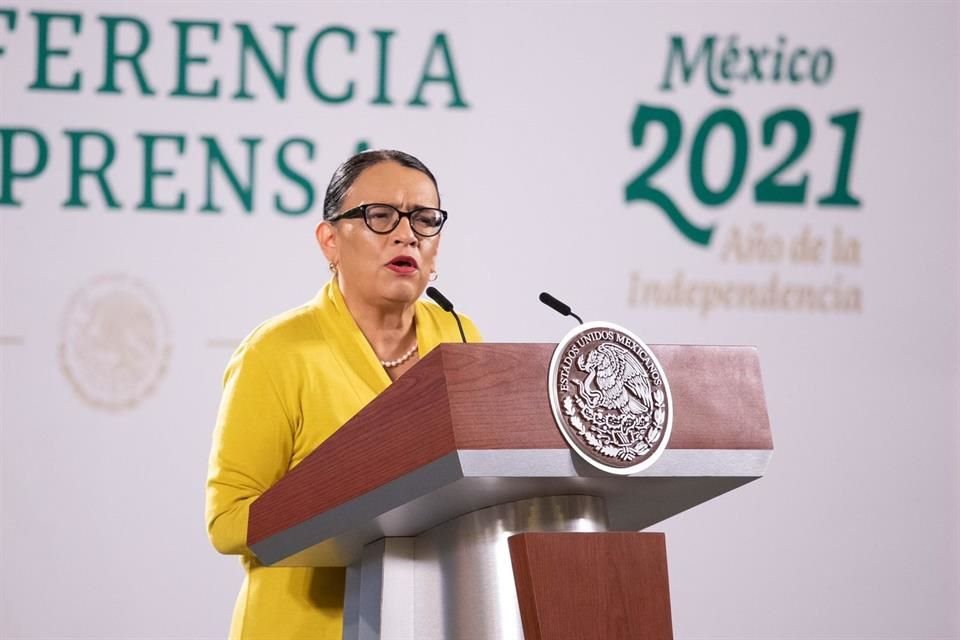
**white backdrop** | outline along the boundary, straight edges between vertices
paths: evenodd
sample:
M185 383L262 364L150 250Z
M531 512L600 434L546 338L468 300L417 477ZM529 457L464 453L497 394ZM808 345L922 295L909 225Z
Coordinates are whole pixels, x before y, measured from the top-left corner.
M434 168L451 221L444 232L438 285L494 341L557 341L571 324L535 301L544 288L570 303L586 319L607 319L628 326L650 343L756 344L760 351L776 450L766 478L656 526L667 534L674 619L677 639L943 639L960 637L960 476L958 189L958 8L955 3L459 4L13 3L0 17L0 534L0 638L223 638L240 578L238 563L210 548L203 526L203 483L222 371L233 345L261 320L310 298L328 275L312 237L328 175L359 143L408 150ZM627 197L627 186L654 162L669 141L663 125L651 122L636 145L631 136L640 105L673 111L682 127L675 156L649 179L695 227L714 229L706 246L685 235L655 202ZM289 25L287 92L279 99L252 53L242 54L237 23L249 24L269 62L279 68L281 25ZM243 137L255 138L254 187L248 212L217 165L208 179L209 141L219 146L244 185L248 180ZM137 18L115 23L119 53L133 53L149 38L140 59L147 96L129 63L116 64L115 93L105 80L107 33L116 15ZM71 137L80 137L80 165L97 168L115 150L104 176L117 207L110 209L95 176L80 177L81 197L71 199ZM766 203L754 186L791 153L807 121L810 141L775 181L788 187ZM287 146L284 159L315 191L315 205L303 216L277 213L276 194L288 210L306 202L305 189L277 166L277 150L290 138L307 139ZM138 210L150 181L155 205L186 198L182 211ZM860 206L818 204L841 181ZM763 124L784 109L793 117L764 145ZM183 136L154 142L154 178L146 179L145 136ZM219 96L176 96L179 64L187 92L202 93L217 79ZM330 96L354 89L342 103L317 99L307 76ZM244 54L251 100L236 99ZM332 26L316 48L313 69L306 62L313 37ZM202 211L210 184L220 212ZM714 34L712 62L701 45ZM421 106L411 105L425 74ZM176 27L174 20L218 25Z

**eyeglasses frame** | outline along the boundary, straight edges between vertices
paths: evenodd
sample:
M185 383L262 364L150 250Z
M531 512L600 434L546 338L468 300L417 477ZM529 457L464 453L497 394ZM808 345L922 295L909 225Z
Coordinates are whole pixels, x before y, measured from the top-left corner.
M362 218L367 228L374 233L385 235L393 232L399 225L401 220L406 217L413 233L422 237L433 237L439 234L448 219L448 211L434 207L421 207L405 212L392 205L384 203L366 203L358 206L336 215L326 220L332 223L340 220ZM398 216L396 222L393 227L385 231L378 231L372 228L367 219L367 208L375 206L380 206L389 207L397 212ZM442 217L439 227L436 233L432 234L423 234L415 230L412 223L412 215L423 210L435 210L440 212Z

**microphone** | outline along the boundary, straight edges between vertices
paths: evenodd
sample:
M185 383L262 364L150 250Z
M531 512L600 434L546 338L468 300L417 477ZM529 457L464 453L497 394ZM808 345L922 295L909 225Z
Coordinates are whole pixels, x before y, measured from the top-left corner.
M454 309L453 304L439 291L434 286L429 286L426 290L426 295L439 305L443 310L452 314L456 320L463 344L467 342L460 319Z
M539 296L540 301L564 316L572 316L578 320L580 324L583 324L583 320L576 314L572 312L571 308L567 305L546 292L541 292Z

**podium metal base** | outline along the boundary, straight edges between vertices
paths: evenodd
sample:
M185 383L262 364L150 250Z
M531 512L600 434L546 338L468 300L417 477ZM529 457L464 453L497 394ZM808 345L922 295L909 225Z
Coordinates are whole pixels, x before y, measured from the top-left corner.
M437 526L415 537L382 539L365 546L361 560L348 568L344 614L344 640L475 640L493 638L500 640L523 640L523 634L508 540L511 535L523 532L602 532L608 529L606 506L602 498L587 496L558 496L517 501L475 511Z

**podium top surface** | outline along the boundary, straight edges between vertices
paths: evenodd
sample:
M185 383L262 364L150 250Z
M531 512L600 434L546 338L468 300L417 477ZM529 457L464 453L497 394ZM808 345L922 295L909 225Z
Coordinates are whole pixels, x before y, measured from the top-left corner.
M555 423L547 396L547 374L554 344L442 344L400 378L251 505L247 543L264 563L339 565L350 563L365 543L387 535L415 535L450 518L493 504L542 495L580 494L605 496L613 528L637 530L762 475L773 446L756 349L751 347L650 345L670 380L674 406L673 431L666 451L656 464L634 476L613 477L581 461L568 448Z

